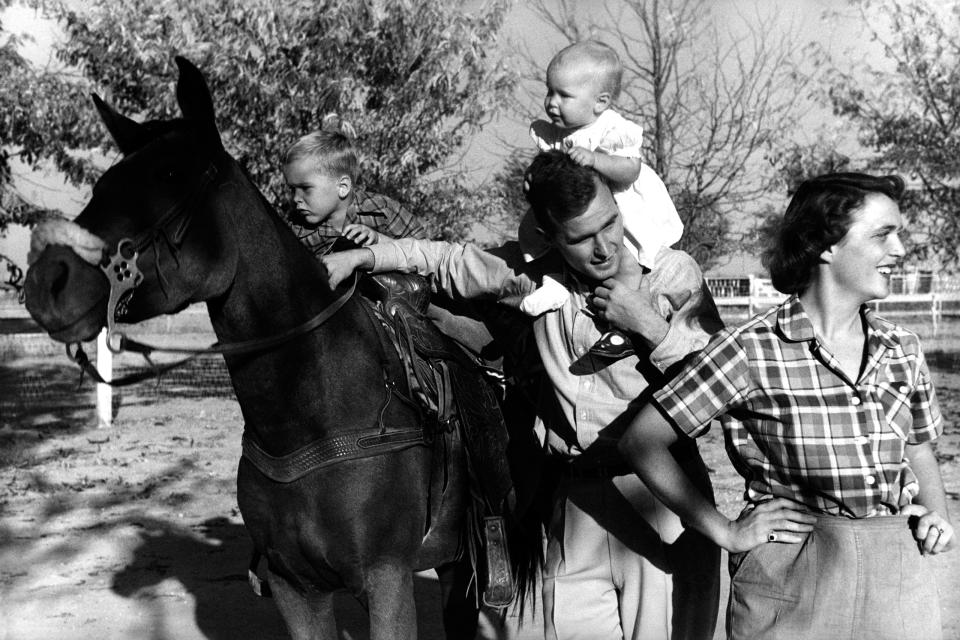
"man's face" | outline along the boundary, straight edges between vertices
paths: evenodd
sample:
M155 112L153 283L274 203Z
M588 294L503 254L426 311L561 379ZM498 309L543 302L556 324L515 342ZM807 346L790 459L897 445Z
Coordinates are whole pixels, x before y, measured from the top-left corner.
M584 213L559 224L550 241L551 245L556 248L569 266L590 280L601 281L613 276L618 271L620 254L619 249L623 242L622 218L612 194L607 186L597 179L597 194Z
M299 158L283 167L284 178L291 191L294 205L298 214L310 225L318 225L326 221L337 210L346 194L347 190L342 188L342 180L324 173L319 170L315 161L309 158Z

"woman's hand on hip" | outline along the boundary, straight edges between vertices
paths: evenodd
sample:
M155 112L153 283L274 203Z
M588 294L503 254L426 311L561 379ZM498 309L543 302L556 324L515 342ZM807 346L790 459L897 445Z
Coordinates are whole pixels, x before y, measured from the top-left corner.
M910 517L911 527L914 537L917 541L920 551L924 555L934 555L951 549L953 545L954 529L949 519L937 512L928 509L924 506L919 504L911 504L902 509L901 514Z
M784 498L775 498L758 504L751 509L744 510L737 519L729 523L727 540L720 542L721 546L731 553L747 551L765 543L788 543L793 544L802 542L808 533L814 529L816 517L805 510L801 505Z

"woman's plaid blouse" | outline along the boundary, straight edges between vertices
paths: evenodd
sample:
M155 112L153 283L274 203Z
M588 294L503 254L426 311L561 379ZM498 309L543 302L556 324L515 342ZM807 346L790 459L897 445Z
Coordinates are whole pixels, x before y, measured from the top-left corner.
M746 482L746 500L756 502L775 496L789 497L819 512L850 517L864 517L894 513L918 494L917 482L906 455L906 445L931 441L942 433L942 418L917 336L874 315L866 306L862 310L868 334L866 364L858 381L851 381L841 370L836 360L815 337L812 324L795 295L779 306L757 316L738 328L721 331L653 399L680 430L694 437L705 433L712 419L719 418L723 428L728 455Z

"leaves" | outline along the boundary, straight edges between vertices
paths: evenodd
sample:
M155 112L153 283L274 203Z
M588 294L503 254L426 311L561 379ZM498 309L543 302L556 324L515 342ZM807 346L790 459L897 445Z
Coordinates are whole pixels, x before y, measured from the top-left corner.
M361 158L361 183L367 188L404 201L425 218L429 229L440 236L458 237L480 213L476 209L460 209L461 199L446 197L465 188L466 176L456 163L464 141L487 124L515 87L515 73L491 55L509 2L497 0L467 16L460 3L441 0L378 3L333 0L317 3L277 3L266 0L196 0L188 4L176 0L93 0L77 11L62 7L52 9L69 37L56 53L62 63L78 70L81 80L65 85L61 79L37 75L42 83L23 101L30 113L16 119L23 132L13 140L24 148L32 163L50 157L75 180L88 181L91 177L69 151L111 144L93 120L95 112L79 94L92 87L121 112L143 119L171 117L178 114L172 89L175 80L174 53L188 57L204 72L212 93L224 142L274 203L282 207L286 196L278 161L285 149L302 135L320 127L323 117L333 111L356 129Z
M882 53L882 60L865 64L852 69L824 55L820 56L826 87L823 96L837 114L849 119L857 128L861 144L877 152L866 168L879 171L903 173L908 180L909 191L902 205L912 240L907 245L907 261L925 261L937 266L956 267L960 262L960 168L956 160L960 155L960 4L952 2L861 0L857 4L861 19Z

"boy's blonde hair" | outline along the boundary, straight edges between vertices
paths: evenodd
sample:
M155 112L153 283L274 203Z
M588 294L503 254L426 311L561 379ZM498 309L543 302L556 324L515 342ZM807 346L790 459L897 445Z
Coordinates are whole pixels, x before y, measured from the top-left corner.
M354 183L357 179L359 163L356 150L350 138L339 131L317 130L305 135L300 138L287 149L282 160L283 167L293 162L305 158L314 160L319 171L325 175L334 176L347 175Z
M602 89L610 94L611 100L615 100L619 96L623 72L622 64L619 56L613 48L601 42L594 40L584 40L570 45L559 51L551 60L548 66L548 72L564 65L585 63L592 66L596 69L597 79Z

